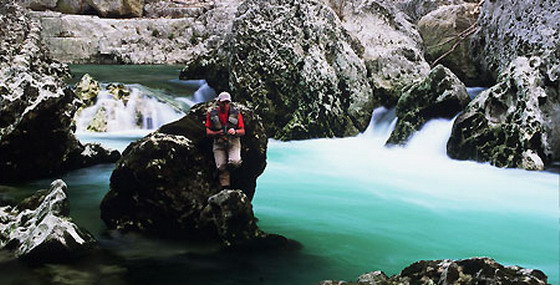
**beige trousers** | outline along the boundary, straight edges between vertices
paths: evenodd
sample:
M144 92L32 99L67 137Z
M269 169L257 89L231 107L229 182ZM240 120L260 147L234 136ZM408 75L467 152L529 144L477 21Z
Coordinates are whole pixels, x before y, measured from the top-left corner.
M230 175L229 168L232 167L236 168L240 166L242 162L241 155L241 145L239 137L228 137L227 140L223 139L215 139L213 145L213 150L216 166L219 172L219 182L222 187L230 186Z

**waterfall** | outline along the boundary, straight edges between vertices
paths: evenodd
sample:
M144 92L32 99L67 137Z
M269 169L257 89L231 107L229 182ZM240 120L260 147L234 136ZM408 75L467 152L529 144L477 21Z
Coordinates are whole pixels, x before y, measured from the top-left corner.
M130 92L128 95L119 99L114 94L107 90L107 84L103 84L100 92L94 105L79 110L76 116L76 126L78 132L84 132L88 131L99 132L119 132L135 130L154 130L164 124L181 118L184 114L182 110L186 109L183 103L177 101L164 94L156 94L156 91L138 84L124 85Z

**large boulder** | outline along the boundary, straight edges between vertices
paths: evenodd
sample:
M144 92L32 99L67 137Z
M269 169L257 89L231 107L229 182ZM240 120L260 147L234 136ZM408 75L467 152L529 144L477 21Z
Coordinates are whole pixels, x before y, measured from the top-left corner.
M128 146L112 174L109 193L105 197L101 205L102 218L110 228L121 230L133 230L169 236L178 236L194 239L219 239L226 246L241 246L255 241L274 244L286 242L284 238L262 233L256 226L250 202L255 190L257 177L263 172L266 164L266 152L267 138L259 118L247 108L239 104L235 105L243 114L246 131L246 135L242 137L242 167L232 172L232 189L240 189L235 191L229 190L221 191L214 162L210 139L206 138L204 124L206 113L213 103L207 103L196 106L181 120L162 126L159 130Z
M555 69L547 69L552 65L545 60L536 56L530 58L520 57L513 61L508 70L502 73L499 83L476 97L455 121L447 147L448 155L453 158L460 159L473 159L479 161L488 161L492 164L501 167L515 167L533 170L542 170L547 164L560 159L560 94L560 65L553 65Z
M439 59L443 56L438 62L449 68L453 72L466 84L472 86L480 86L486 83L481 80L474 64L471 58L470 41L472 34L476 29L475 24L478 16L479 6L473 3L468 3L459 5L450 5L444 6L422 17L418 23L418 29L424 41L426 61L433 62Z
M395 105L402 92L402 88L409 85L412 81L419 80L426 76L430 69L428 63L424 60L423 53L422 39L415 26L408 21L403 13L399 11L388 1L367 0L354 4L348 2L347 6L351 6L341 17L342 23L345 29L363 45L362 57L366 66L368 79L374 94L373 100L376 106L383 105L390 108Z
M292 1L281 0L269 1L246 0L239 7L230 34L222 45L194 60L182 71L181 78L203 77L217 90L230 90L234 95L234 99L242 102L255 110L264 120L267 133L275 138L286 140L319 137L337 137L357 134L367 127L373 106L372 93L368 83L367 71L363 62L360 58L360 44L351 37L341 25L335 13L324 3L318 0Z
M405 144L409 138L425 124L429 120L435 118L451 118L464 109L470 101L469 96L463 83L448 69L441 65L437 65L423 81L417 82L406 88L399 100L396 109L396 113L398 120L396 125L387 142L388 145L399 144Z
M358 277L356 283L361 284L396 285L427 284L508 284L531 285L546 285L548 277L541 271L536 269L527 269L517 266L504 266L490 258L479 257L460 260L423 260L414 263L402 270L400 274L395 275L389 278L386 274L381 271L376 271L364 274ZM348 284L343 281L326 280L320 283L321 285Z
M97 158L90 153L83 153L88 147L81 144L73 134L73 116L79 103L75 94L64 86L63 78L70 75L67 67L48 58L41 42L39 24L28 16L25 10L11 1L5 0L0 2L0 113L0 182L16 181L49 176L79 167L87 166L91 163L114 162L119 155L115 152L95 148L103 153Z
M0 207L0 248L11 250L14 256L31 262L63 261L70 257L78 256L95 246L95 240L92 235L72 222L72 219L68 217L69 213L69 205L66 192L68 186L61 180L52 181L49 189L38 191L15 206Z
M531 169L541 169L560 159L559 135L560 123L560 51L559 47L560 17L560 7L553 1L543 0L530 2L511 1L484 1L477 24L478 30L472 41L474 58L484 75L498 83L471 103L463 115L456 119L448 145L448 153L452 158L486 161L498 166Z

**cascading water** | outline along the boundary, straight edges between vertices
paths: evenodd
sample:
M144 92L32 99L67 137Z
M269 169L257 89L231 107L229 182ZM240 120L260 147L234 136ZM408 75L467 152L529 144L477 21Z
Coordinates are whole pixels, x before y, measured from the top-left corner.
M153 130L168 122L179 119L184 113L150 95L147 89L139 85L129 85L125 86L130 90L130 95L123 99L119 99L113 94L106 89L107 84L103 84L95 104L89 107L83 109L77 114L76 123L78 133L92 130L104 132L119 132L135 130Z

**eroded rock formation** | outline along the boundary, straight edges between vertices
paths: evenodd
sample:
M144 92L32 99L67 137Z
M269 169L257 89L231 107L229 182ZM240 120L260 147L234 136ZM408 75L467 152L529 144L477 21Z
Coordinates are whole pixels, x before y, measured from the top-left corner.
M476 61L488 78L498 83L471 102L466 110L455 122L448 145L448 153L452 158L486 161L501 167L516 167L535 170L543 169L552 162L560 160L559 130L560 126L560 51L558 47L560 40L560 8L551 1L543 0L537 2L497 1L485 1L478 22L479 29L473 40L473 49Z
M68 217L69 213L69 205L66 193L68 186L61 180L56 180L51 184L49 189L38 191L15 206L0 207L0 247L11 251L17 257L32 262L64 261L69 258L83 253L95 245L95 240L92 235L72 222L72 219Z

